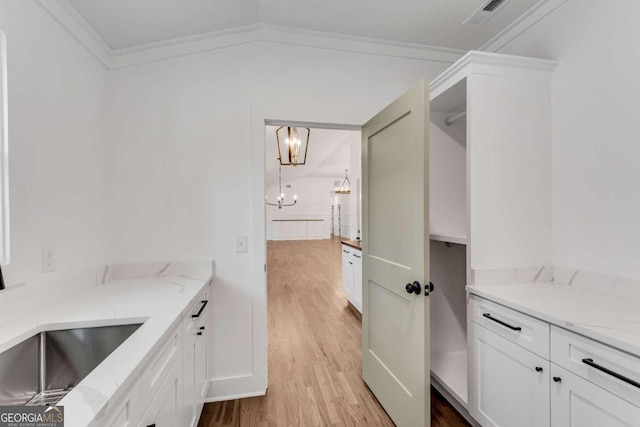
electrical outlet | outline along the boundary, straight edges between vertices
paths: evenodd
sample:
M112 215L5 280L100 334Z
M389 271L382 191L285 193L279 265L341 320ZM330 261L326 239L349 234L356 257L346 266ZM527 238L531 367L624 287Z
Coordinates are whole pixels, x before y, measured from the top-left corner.
M243 236L237 236L236 239L236 253L246 253L247 251L247 243L248 239L246 235L241 235Z
M52 272L56 270L56 250L55 246L48 246L42 248L42 272L44 273L48 272Z

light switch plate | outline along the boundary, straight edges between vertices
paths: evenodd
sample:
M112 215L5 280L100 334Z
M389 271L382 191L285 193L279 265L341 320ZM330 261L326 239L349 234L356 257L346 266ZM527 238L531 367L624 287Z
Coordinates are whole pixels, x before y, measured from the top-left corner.
M247 245L248 239L246 235L241 235L243 236L237 236L236 239L236 253L246 253L247 251Z
M52 272L56 270L56 250L55 246L48 246L42 248L42 272L44 273L48 272Z

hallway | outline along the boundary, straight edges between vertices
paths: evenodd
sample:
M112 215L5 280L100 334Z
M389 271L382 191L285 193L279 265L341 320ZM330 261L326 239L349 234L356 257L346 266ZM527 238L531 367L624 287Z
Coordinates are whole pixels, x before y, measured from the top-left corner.
M393 426L392 422L361 379L361 323L348 307L341 286L341 256L339 240L268 241L269 387L266 396L205 405L199 427L224 426L297 426L302 425ZM449 406L432 397L432 427L467 426Z

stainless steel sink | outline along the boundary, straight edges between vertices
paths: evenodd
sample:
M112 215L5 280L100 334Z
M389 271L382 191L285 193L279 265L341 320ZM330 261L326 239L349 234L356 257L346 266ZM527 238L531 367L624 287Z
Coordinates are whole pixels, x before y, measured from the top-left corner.
M33 336L8 350L0 354L0 405L54 405L59 401L142 325L140 324L84 328L42 332Z

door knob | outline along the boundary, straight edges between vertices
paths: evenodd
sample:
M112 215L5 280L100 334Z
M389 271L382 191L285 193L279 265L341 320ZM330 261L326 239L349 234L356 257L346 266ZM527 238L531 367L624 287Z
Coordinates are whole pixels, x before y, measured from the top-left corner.
M407 293L409 293L420 294L421 290L421 286L419 282L415 281L412 283L408 283L405 288Z

